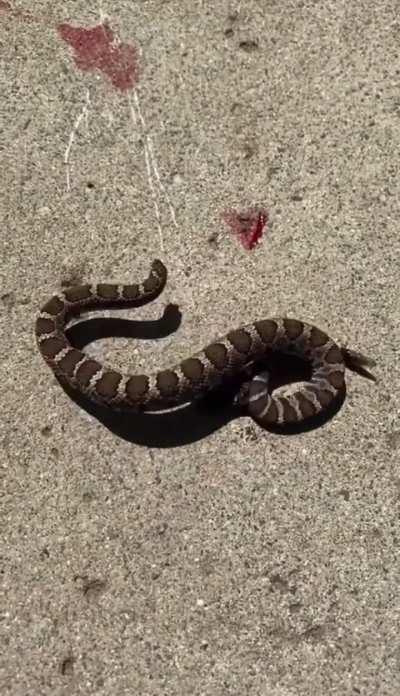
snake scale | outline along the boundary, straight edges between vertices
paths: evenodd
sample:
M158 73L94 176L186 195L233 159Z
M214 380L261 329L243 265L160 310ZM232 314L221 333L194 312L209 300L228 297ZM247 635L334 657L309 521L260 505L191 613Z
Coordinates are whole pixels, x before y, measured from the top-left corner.
M167 270L161 261L154 260L147 278L143 283L124 285L113 284L81 285L70 287L55 295L44 305L36 321L36 336L39 349L45 361L59 378L71 387L97 403L116 409L136 411L153 411L191 401L223 383L227 379L243 373L274 351L296 355L311 363L311 377L308 382L299 384L290 394L281 395L280 390L269 392L268 385L268 373L264 371L245 381L237 395L237 401L259 425L299 423L327 409L345 386L345 368L356 369L374 362L360 354L338 345L322 331L314 326L292 318L273 318L257 321L230 332L171 369L165 369L151 375L142 374L128 375L106 366L71 345L65 332L69 319L83 310L105 307L131 307L140 306L155 299L164 288L167 278Z

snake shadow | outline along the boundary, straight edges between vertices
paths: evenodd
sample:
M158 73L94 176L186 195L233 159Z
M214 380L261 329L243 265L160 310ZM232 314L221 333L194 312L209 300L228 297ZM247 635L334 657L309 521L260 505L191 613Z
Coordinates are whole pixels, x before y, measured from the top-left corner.
M100 422L115 435L129 442L153 448L171 448L190 444L203 439L235 419L241 417L250 418L243 409L234 403L234 398L245 378L235 378L201 398L174 409L150 413L134 413L126 411L118 411L96 404L58 379L59 383L70 398L81 408ZM167 336L175 332L181 324L182 316L177 305L170 304L166 306L162 317L154 321L129 320L117 318L93 318L81 321L68 329L66 333L71 344L81 350L96 340L113 337L133 338L144 340L156 340ZM295 356L273 353L266 362L255 365L254 373L269 366L271 389L296 381L310 380L310 366ZM256 428L280 435L293 435L310 431L322 426L338 412L344 401L346 392L345 387L327 410L301 423L282 425L272 425L262 429L259 425L255 423Z

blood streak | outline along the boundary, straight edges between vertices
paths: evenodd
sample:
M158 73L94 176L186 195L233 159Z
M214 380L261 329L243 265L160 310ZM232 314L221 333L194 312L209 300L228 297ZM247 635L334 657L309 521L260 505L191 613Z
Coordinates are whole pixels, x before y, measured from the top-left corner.
M132 89L136 84L138 77L138 68L137 51L134 46L124 43L117 43L114 38L114 34L107 24L101 24L89 29L73 26L63 23L57 26L58 32L62 39L74 49L74 60L77 67L84 71L90 71L99 70L110 79L114 87L122 91Z
M252 250L259 242L262 236L268 219L268 215L266 210L262 208L252 208L246 211L227 210L223 215L225 222L230 226L232 231L239 239L245 249Z

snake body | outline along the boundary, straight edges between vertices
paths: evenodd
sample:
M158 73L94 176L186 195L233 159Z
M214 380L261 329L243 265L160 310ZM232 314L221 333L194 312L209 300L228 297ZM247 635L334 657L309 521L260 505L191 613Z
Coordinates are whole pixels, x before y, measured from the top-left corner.
M139 411L153 411L191 401L221 384L227 379L243 372L275 351L297 355L311 363L311 378L289 394L269 393L267 373L257 374L241 388L237 400L260 425L281 424L301 422L328 408L344 387L345 368L370 363L363 356L341 347L317 327L292 318L273 318L257 321L230 332L172 368L159 371L150 375L142 374L128 375L106 366L71 345L65 332L69 319L83 310L105 307L136 307L151 301L160 294L166 284L167 270L160 260L152 262L150 274L142 283L125 285L109 284L81 285L68 288L53 296L42 308L36 322L36 336L39 349L45 361L59 378L71 387L97 403L116 409Z

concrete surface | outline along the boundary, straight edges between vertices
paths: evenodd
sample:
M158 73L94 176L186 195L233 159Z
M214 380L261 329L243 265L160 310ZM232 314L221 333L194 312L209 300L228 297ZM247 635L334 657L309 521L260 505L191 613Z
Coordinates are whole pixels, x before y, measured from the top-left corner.
M2 587L0 637L0 690L2 694L194 695L339 696L394 696L400 694L399 581L400 500L399 355L399 9L397 0L302 1L179 1L21 2L0 5L1 56L1 381L2 385L1 468ZM321 427L291 437L262 431L247 418L231 419L206 435L177 446L151 446L119 435L70 400L43 363L33 340L33 321L39 306L55 290L72 279L129 280L144 276L152 258L161 256L171 269L168 288L156 302L124 318L158 319L169 301L177 303L184 317L179 331L156 342L107 338L87 348L118 364L150 369L176 361L225 331L255 318L286 314L312 321L336 338L377 359L376 384L350 373L347 398L339 412ZM140 72L137 90L117 90L100 71L82 71L56 29L63 22L89 29L106 18L117 40L138 48ZM224 210L266 206L271 217L261 245L245 251L223 221Z

